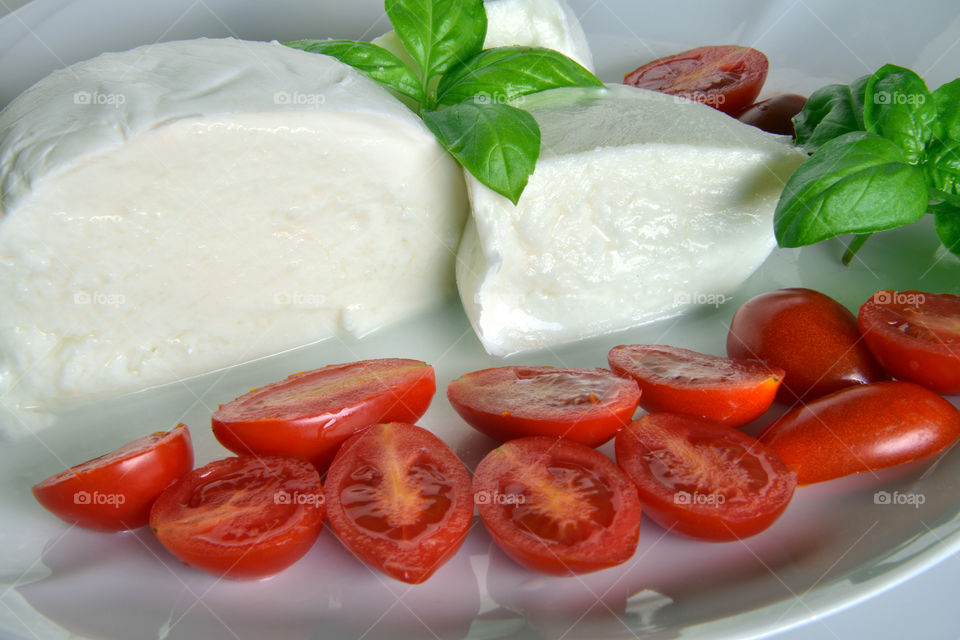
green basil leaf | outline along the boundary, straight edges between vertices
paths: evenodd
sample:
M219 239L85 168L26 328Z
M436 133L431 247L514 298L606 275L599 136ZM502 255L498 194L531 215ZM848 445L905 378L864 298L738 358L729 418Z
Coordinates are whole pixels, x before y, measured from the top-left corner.
M911 70L888 64L873 74L867 84L864 105L864 123L866 131L880 135L894 142L904 150L908 164L918 164L923 160L925 148L932 137L937 115L933 97L922 78Z
M532 115L518 108L501 104L485 104L469 101L434 111L427 111L422 114L423 120L441 143L474 177L489 188L517 203L535 166L540 150L540 130Z
M424 98L422 86L415 73L395 55L386 49L370 43L347 40L301 40L283 43L287 46L310 52L329 55L363 72L376 81L422 104Z
M945 140L935 139L929 146L925 167L929 185L935 190L937 196L954 203L960 203L960 140L949 139Z
M863 76L850 85L836 84L826 86L816 91L810 96L801 112L793 119L797 142L801 146L809 153L813 153L826 142L849 132L863 130L863 101L866 84L871 76Z
M929 202L929 194L923 171L920 167L906 163L904 151L888 139L864 132L852 132L827 142L792 174L782 193L774 214L775 235L780 245L786 247L804 246L846 233L865 234L904 225L922 218Z
M939 205L935 211L935 224L937 233L943 245L956 256L960 257L960 207L948 205Z
M473 57L481 50L486 36L487 22L483 0L385 0L386 12L398 36L420 69L422 86L426 89L433 77L443 73L455 64Z
M603 86L602 82L578 63L555 50L538 47L511 46L484 50L472 58L454 66L442 78L438 87L438 100L440 104L456 104L472 98L497 103L506 103L519 97L553 88L575 86Z
M938 124L941 129L940 135L955 140L960 140L960 78L943 85L933 92L934 101L937 113Z

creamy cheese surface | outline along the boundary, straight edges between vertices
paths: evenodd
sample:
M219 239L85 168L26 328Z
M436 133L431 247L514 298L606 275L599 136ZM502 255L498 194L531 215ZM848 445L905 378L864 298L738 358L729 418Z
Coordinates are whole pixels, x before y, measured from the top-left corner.
M593 58L586 36L576 15L564 0L488 0L485 4L488 22L488 28L483 47L488 48L516 45L551 48L565 54L589 70L594 71ZM416 67L394 31L390 31L372 41L397 55L409 65Z
M114 393L167 382L343 333L359 335L439 302L453 289L453 256L466 214L466 199L460 170L414 114L372 81L333 59L272 44L229 40L197 40L153 45L97 58L59 71L32 87L0 114L0 159L4 217L0 221L0 397L29 406L55 404L68 398Z
M542 133L541 157L517 206L467 175L472 214L459 250L457 281L465 310L486 349L495 356L548 347L633 326L675 314L698 302L711 302L733 290L761 264L775 245L772 224L773 210L786 178L804 158L786 139L761 132L705 105L631 87L613 84L606 89L558 89L526 98L522 104L536 117Z

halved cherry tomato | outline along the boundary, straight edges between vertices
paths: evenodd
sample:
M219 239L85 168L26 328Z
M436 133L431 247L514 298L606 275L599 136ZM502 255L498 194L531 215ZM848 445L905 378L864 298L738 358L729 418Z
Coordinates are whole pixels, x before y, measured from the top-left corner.
M685 97L711 106L730 115L736 115L754 102L759 94L767 76L768 60L764 54L752 48L734 45L705 46L655 60L639 67L625 76L624 82L630 85Z
M786 371L778 396L783 402L792 403L799 399L809 400L854 384L863 384L887 379L886 375L863 342L854 315L830 297L810 289L788 288L757 295L743 304L733 317L727 339L727 354L733 358L758 359Z
M427 410L436 388L433 368L424 362L406 359L377 359L334 365L293 375L283 380L256 389L220 407L213 415L212 424L214 435L227 449L240 454L294 455L310 461L322 472L327 468L341 443L359 430L376 423L387 421L416 421Z
M758 438L779 455L788 466L798 474L798 483L804 485L839 478L850 474L878 470L926 457L941 451L960 437L960 411L949 402L931 391L909 382L880 382L872 384L849 387L815 400L786 414L767 428Z
M625 473L603 454L585 445L565 439L542 436L532 436L512 440L491 451L476 468L473 480L474 497L481 517L497 545L516 562L533 570L553 575L566 575L591 572L620 564L633 556L638 541L641 511L636 489Z
M712 541L730 541L752 536L768 528L786 508L794 492L797 480L776 454L752 437L721 424L686 415L670 413L657 413L644 416L619 433L615 442L617 462L635 482L646 514L666 529L692 537Z
M720 422L732 427L742 426L759 417L771 406L784 374L783 370L756 360L742 360L720 357L665 345L622 345L612 348L608 355L609 366L616 373L630 377L637 382L641 390L640 405L649 412L674 412L697 416Z
M899 292L887 290L877 292L860 308L858 319L860 329L870 350L883 367L896 378L916 383L942 394L949 395L960 394L960 296L912 291Z
M795 131L793 119L805 106L807 98L797 94L781 94L756 103L747 108L737 116L740 121L774 134L795 136Z
M473 497L471 493L469 472L446 444L431 432L412 424L390 423L375 425L355 435L345 443L332 464L326 477L325 488L330 526L345 546L362 561L396 579L413 584L424 582L457 551L467 534L473 514Z
M137 528L147 524L151 507L155 499L172 483L193 468L193 451L191 438L187 425L179 424L169 432L157 432L133 441L114 451L90 460L47 478L33 487L33 494L44 507L67 522L94 529L117 531Z
M631 420L640 400L640 390L635 382L603 369L583 369L544 367L505 366L472 372L455 379L448 385L447 396L453 407L469 425L499 441L530 435L558 436L594 447L603 444Z
M152 507L149 524L161 543L184 564L216 574L238 579L255 579L270 576L286 568L306 553L314 543L322 528L324 513L324 498L318 471L306 461L290 457L270 456L238 456L215 461L188 473L162 493Z

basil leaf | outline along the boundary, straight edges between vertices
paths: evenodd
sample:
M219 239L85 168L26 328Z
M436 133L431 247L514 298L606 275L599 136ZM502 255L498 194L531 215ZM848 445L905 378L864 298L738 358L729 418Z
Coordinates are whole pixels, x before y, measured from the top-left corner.
M421 74L421 83L425 91L433 77L444 72L455 64L473 57L481 50L486 36L487 22L483 0L385 0L385 9L397 35L419 67Z
M849 233L863 234L892 228L916 221L925 214L929 200L926 180L920 167L907 164L903 150L886 138L863 132L852 132L827 142L792 174L782 193L774 214L775 235L781 247L794 247L808 245L839 235Z
M955 255L960 256L960 207L941 204L936 207L935 214L935 225L938 236L945 247Z
M370 43L347 40L300 40L284 43L287 46L310 52L329 55L363 72L376 81L422 104L424 98L422 86L414 72L395 55L386 49Z
M955 140L960 140L960 78L943 85L933 92L933 96L937 114L938 123L941 129L940 135Z
M960 205L960 140L942 140L936 139L930 144L925 165L926 172L929 185L936 191L936 195L947 201Z
M517 203L535 166L540 150L540 130L532 115L518 108L501 104L485 104L469 101L434 111L427 111L422 114L423 120L441 143L474 177L489 188Z
M511 46L484 50L472 58L456 65L442 78L438 87L438 103L443 104L456 104L471 98L482 99L488 102L505 103L522 96L553 88L575 86L603 86L602 82L578 63L555 50L539 47Z
M922 161L926 146L932 137L937 115L933 97L920 77L911 70L888 64L873 74L867 84L864 105L864 123L866 131L880 135L894 142L905 151L907 163L916 164Z
M810 96L801 112L793 119L797 143L809 153L813 153L822 145L832 139L853 131L863 130L863 101L866 84L871 76L863 76L850 85L836 84L826 86L816 91Z

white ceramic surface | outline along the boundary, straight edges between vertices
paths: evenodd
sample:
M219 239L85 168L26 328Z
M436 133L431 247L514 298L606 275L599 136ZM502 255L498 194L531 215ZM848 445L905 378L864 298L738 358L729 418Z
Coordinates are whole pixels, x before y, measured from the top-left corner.
M546 578L518 568L496 550L481 525L474 527L463 549L425 585L410 587L366 570L327 531L303 561L269 581L231 583L179 566L145 530L111 535L68 528L42 510L29 493L29 486L64 467L105 452L134 437L184 421L193 429L198 465L227 454L208 430L211 409L250 388L296 371L359 358L392 356L415 357L435 364L439 389L462 372L503 362L604 366L607 348L623 342L657 342L722 354L727 325L737 305L755 293L783 286L808 286L826 292L853 309L880 287L960 292L960 262L938 252L931 225L926 222L872 239L850 269L839 265L839 241L801 250L779 250L728 302L679 318L553 351L500 360L483 353L456 300L435 312L355 341L328 341L228 370L63 413L51 427L0 448L0 636L15 638L391 638L410 637L531 638L542 637L759 638L868 598L960 550L960 451L954 449L935 461L801 489L774 528L743 543L707 544L674 537L646 521L635 558L618 568L578 578ZM829 81L848 81L888 61L913 67L937 86L960 70L960 20L952 2L870 3L714 1L647 3L584 0L571 2L591 40L601 77L610 81L654 56L702 44L736 42L764 49L773 64L767 93L779 90L807 92ZM150 42L206 35L285 40L318 36L372 37L388 29L379 0L321 1L172 0L147 5L116 0L37 0L0 20L0 105L53 68L100 53ZM494 443L463 425L440 392L421 423L437 432L472 467ZM876 491L924 497L923 505L876 503Z

